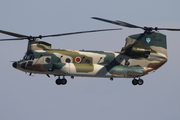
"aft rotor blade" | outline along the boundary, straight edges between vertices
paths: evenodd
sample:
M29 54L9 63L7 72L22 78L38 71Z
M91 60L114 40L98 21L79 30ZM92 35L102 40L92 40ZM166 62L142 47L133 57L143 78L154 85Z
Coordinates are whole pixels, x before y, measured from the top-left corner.
M92 17L92 19L100 20L101 21L110 23L118 25L120 25L118 22L105 19L96 17Z
M113 21L101 18L96 17L92 17L92 19L94 19L106 22L118 25L126 27L135 28L139 28L143 29L145 28L141 27L131 24L125 22L119 21Z
M138 26L128 23L122 21L118 21L117 19L116 23L117 22L122 26L132 28L138 28L145 29L142 27Z
M168 28L155 28L155 30L162 30L175 31L180 31L180 29Z
M58 34L50 35L46 35L34 37L35 38L39 38L52 37L62 36L69 35L77 34L88 33L95 32L108 31L118 30L122 30L122 28L119 28L115 29L106 29L96 30L86 31L74 32L68 33Z
M176 31L180 31L180 29L168 28L162 28L154 27L156 28L150 27L142 27L135 25L125 22L117 20L118 21L113 21L101 18L96 17L92 17L92 19L100 20L101 21L110 23L122 26L132 28L139 28L145 30L147 32L152 32L153 30L158 31L156 30L161 30Z

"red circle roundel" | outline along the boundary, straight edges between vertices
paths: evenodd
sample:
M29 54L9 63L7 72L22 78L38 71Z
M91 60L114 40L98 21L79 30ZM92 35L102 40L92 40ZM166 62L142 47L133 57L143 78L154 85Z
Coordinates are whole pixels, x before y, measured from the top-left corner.
M76 63L80 63L81 62L81 58L80 57L76 57L75 59Z

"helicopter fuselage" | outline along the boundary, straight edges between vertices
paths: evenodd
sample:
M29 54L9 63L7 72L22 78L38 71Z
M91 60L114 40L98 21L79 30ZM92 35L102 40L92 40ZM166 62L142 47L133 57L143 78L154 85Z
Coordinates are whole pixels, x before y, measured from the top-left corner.
M23 59L17 62L13 63L13 67L22 71L31 73L40 74L45 74L59 76L75 76L98 77L107 77L112 78L116 77L123 78L121 77L132 78L139 77L147 74L157 69L164 64L167 60L167 58L157 53L152 53L154 52L149 53L148 50L143 51L142 48L140 50L138 49L131 53L137 52L143 55L139 56L139 57L127 54L127 53L124 47L121 52L99 51L74 50L56 49L51 49L51 45L48 43L41 41L36 41L32 42L29 42L28 49L26 54Z

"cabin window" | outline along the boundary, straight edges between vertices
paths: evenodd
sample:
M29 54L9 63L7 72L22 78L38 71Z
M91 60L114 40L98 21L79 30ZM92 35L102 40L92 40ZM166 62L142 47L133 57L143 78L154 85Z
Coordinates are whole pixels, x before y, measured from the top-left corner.
M125 66L129 66L130 64L129 60L128 62L127 60L125 63Z
M72 61L68 58L64 61L66 61L66 63L70 63Z
M51 62L51 59L47 57L45 60L48 64L49 63Z
M88 59L86 59L85 62L86 64L90 64L90 60Z
M107 59L105 62L106 65L109 65L110 63L109 59L108 61Z

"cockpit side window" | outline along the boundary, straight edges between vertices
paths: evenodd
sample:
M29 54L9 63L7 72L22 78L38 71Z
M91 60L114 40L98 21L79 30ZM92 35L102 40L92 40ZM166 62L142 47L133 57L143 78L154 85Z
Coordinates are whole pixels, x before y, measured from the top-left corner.
M28 57L28 60L34 60L34 57L31 53Z
M26 54L23 58L23 60L27 60L27 56Z
M22 59L25 60L34 60L34 55L32 54L25 54L24 58Z

